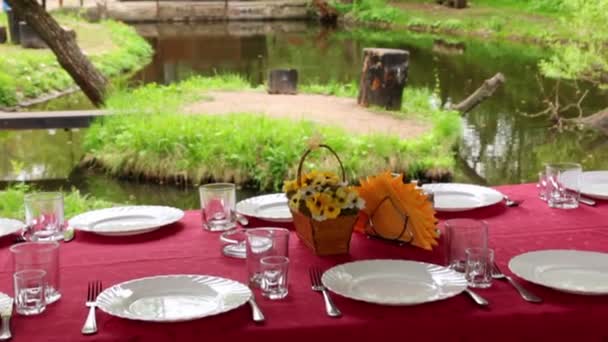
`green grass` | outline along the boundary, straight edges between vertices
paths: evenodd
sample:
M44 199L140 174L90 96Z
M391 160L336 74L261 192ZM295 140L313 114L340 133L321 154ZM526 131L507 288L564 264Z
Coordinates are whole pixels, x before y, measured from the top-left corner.
M12 218L22 220L24 219L24 198L25 194L37 190L31 186L24 183L16 183L8 187L4 190L0 192L0 217ZM64 191L64 213L66 218L70 218L75 215L91 210L110 207L115 204L102 200L96 199L92 197L82 194L75 188L70 191Z
M19 46L5 44L0 46L0 107L12 107L25 100L39 97L44 94L61 91L75 85L68 73L60 66L52 52L46 49L42 50L23 49ZM88 23L72 15L58 15L57 20L63 25L73 28L77 34L78 43L82 50L89 55L95 66L105 75L111 78L116 77L128 71L136 70L148 63L153 51L148 43L136 33L134 29L124 24L112 21L103 21L98 24ZM0 22L6 21L5 17L0 17Z
M95 162L113 175L140 177L164 181L185 180L195 183L210 181L232 181L263 190L279 190L284 179L294 177L299 159L311 137L321 136L324 142L334 147L342 157L348 178L350 181L388 169L407 172L411 175L419 175L430 169L448 169L452 168L451 148L460 133L460 119L457 113L431 109L428 104L431 91L419 89L416 101L407 101L399 115L408 116L417 115L433 122L433 129L426 135L414 140L403 140L395 136L369 135L354 135L334 127L322 127L306 121L295 122L287 119L273 119L257 113L236 113L229 115L181 115L180 108L185 104L205 97L202 92L218 82L231 89L248 87L243 80L235 76L219 76L211 79L196 77L182 83L169 86L148 85L128 92L114 94L107 102L108 107L119 114L95 122L88 130L84 139L86 154L84 163ZM312 157L306 167L337 168L336 162L326 155ZM304 89L314 89L322 93L322 86L310 86ZM342 89L331 85L326 91ZM352 96L352 89L341 94Z

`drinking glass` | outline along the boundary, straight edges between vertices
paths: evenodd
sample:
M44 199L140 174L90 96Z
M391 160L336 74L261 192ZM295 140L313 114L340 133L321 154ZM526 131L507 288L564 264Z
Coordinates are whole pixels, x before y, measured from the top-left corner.
M27 227L25 237L29 240L34 241L63 240L64 220L64 201L62 192L38 192L27 194L24 196L26 223Z
M288 280L289 258L284 256L267 256L260 260L262 276L261 286L262 290L262 295L272 300L282 299L286 297L288 293L288 287L287 289Z
M13 269L15 273L24 270L42 270L46 272L46 281L45 294L46 304L50 304L61 298L60 287L59 256L59 243L55 241L43 241L41 242L26 242L13 245L9 248L13 258Z
M547 182L545 174L545 172L539 172L538 175L538 182L536 186L538 190L538 196L541 200L546 201L547 201Z
M13 276L14 280L14 288L16 312L23 315L34 315L42 313L46 308L45 290L46 286L46 273L44 270L36 269L28 269L15 272Z
M445 221L446 235L446 247L447 265L460 273L465 271L466 257L465 250L468 248L487 248L488 240L488 227L485 222L471 219L454 219Z
M484 248L467 248L465 251L466 256L465 275L469 287L478 288L489 288L492 284L492 272L494 260L494 252L492 249Z
M279 256L288 257L289 230L282 228L276 228L268 227L264 228L246 229L247 238L246 239L246 261L249 286L261 288L263 275L261 265L261 259L270 256Z
M579 204L582 169L581 165L576 163L560 163L556 164L546 164L545 174L547 185L546 194L549 207L563 209L570 209L577 208Z
M229 183L214 183L201 186L199 190L202 214L203 227L210 231L225 231L236 227L236 189L235 184Z

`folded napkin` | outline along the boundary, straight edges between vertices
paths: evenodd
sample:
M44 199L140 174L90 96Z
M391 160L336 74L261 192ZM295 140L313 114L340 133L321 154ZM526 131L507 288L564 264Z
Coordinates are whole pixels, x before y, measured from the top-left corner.
M365 200L366 205L354 230L389 239L407 242L430 251L437 243L438 233L435 226L437 222L432 204L423 192L413 184L406 184L402 182L402 175L396 177L388 171L360 181L361 185L358 189L360 197ZM372 225L368 224L371 219Z

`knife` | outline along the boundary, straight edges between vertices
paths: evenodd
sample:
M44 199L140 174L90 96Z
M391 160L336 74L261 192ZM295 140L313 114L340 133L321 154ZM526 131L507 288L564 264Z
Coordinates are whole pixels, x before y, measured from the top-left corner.
M594 200L587 198L581 196L579 199L579 202L590 206L595 206L596 204L596 202Z

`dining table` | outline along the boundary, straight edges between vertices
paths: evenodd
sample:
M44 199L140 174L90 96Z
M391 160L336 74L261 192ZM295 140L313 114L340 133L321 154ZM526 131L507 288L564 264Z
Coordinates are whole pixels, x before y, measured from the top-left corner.
M254 324L250 306L245 305L222 314L185 322L173 323L144 322L113 317L97 309L98 332L93 335L81 335L81 329L88 311L86 307L87 285L90 281L101 281L104 288L136 278L169 274L194 274L218 276L247 283L245 260L222 256L219 234L202 229L200 210L189 210L180 221L152 232L131 236L102 236L77 230L74 241L60 244L61 299L36 316L12 315L13 341L265 341L423 341L608 341L608 296L590 296L565 293L517 279L528 289L543 299L542 303L525 302L509 283L495 279L490 288L475 290L491 303L485 308L477 305L464 293L445 300L410 306L387 306L358 301L332 294L333 301L343 314L340 318L326 316L322 294L312 291L308 271L311 266L317 266L324 270L346 262L370 259L393 259L445 264L445 241L440 236L438 245L431 252L409 245L400 245L368 237L360 233L353 233L348 254L332 256L316 256L292 231L289 243L290 266L287 297L282 300L269 300L254 291L257 302L267 318L264 324ZM486 221L488 225L488 243L495 251L495 259L503 272L512 275L507 266L510 259L525 252L552 249L569 249L608 252L608 201L598 200L595 206L582 205L576 209L564 210L551 208L538 198L535 184L520 184L494 187L512 199L522 201L518 207L507 207L502 203L469 211L437 214L440 230L444 220L454 218L472 218ZM0 238L0 291L12 295L12 263L8 247L14 242L11 236ZM251 218L246 228L281 225L293 229L290 223L277 224Z

